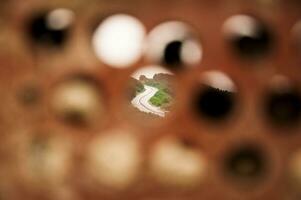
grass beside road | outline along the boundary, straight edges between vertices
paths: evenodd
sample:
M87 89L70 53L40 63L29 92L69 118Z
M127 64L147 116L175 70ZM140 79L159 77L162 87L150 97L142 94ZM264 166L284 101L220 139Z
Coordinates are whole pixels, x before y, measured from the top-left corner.
M163 109L167 108L170 106L172 99L171 93L169 88L163 83L155 82L147 82L146 85L154 87L158 89L158 90L156 93L149 101L151 104L157 107L161 107Z
M162 90L160 90L149 100L151 104L158 107L162 107L162 106L170 103L171 102L171 98L169 94L168 94Z

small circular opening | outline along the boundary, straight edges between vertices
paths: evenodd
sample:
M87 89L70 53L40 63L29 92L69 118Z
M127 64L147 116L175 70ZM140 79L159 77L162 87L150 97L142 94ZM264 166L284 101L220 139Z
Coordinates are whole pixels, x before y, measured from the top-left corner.
M28 27L28 33L31 40L36 44L50 46L54 46L58 47L63 45L66 40L72 24L74 20L74 14L71 10L59 8L51 11L38 14L32 17L29 22Z
M59 83L55 87L50 101L51 107L57 117L65 122L69 124L80 126L89 125L96 121L96 119L100 119L104 111L104 107L103 96L101 93L100 87L96 81L89 77L80 76L78 77L74 77L65 81ZM100 121L96 122L99 123Z
M226 156L225 165L225 169L227 174L231 176L234 179L240 181L254 181L263 176L265 173L267 165L266 160L262 152L255 146L245 146L236 149Z
M139 178L141 168L142 160L142 150L140 142L133 132L128 131L124 129L116 129L105 132L100 136L93 138L88 150L87 159L87 169L88 173L92 176L94 180L102 185L112 189L122 190L132 186Z
M158 122L169 115L172 111L174 107L175 101L175 77L173 73L164 68L160 66L147 66L140 68L132 73L127 86L126 91L125 97L127 97L125 104L128 112L131 117L136 121L137 120L140 124L152 126L156 120Z
M194 66L198 64L201 60L202 56L202 47L193 35L189 27L184 23L176 21L171 21L160 24L153 29L150 33L148 37L147 44L147 54L150 60L154 61L167 67L173 70L178 70L188 66Z
M225 22L224 27L224 31L232 49L239 55L244 58L248 58L253 59L261 57L266 55L270 51L272 43L272 36L266 26L255 18L245 15L237 15L231 17Z
M226 75L221 72L213 71L212 72L206 73L202 83L202 87L197 90L193 99L193 109L199 116L207 118L211 120L224 120L233 112L235 104L235 99L236 91L235 86L231 79Z
M30 177L30 180L52 182L60 182L65 180L67 174L70 169L69 166L71 155L71 145L66 138L58 137L50 137L45 135L39 134L37 135L35 134L28 140L26 145L22 152L22 158L25 158L22 161L23 168L26 172L27 177Z
M143 49L144 42L146 31L144 25L136 18L132 16L125 14L117 14L111 16L107 18L98 26L93 34L92 42L93 48L98 59L111 67L118 68L125 68L129 67L137 62L141 58Z
M299 93L295 90L287 90L283 91L274 91L269 94L266 101L266 111L268 119L275 125L280 126L288 125L289 126L293 125L298 123L301 117L301 97Z
M189 144L183 144L180 138L166 137L168 138L163 138L155 144L152 148L150 156L150 170L155 179L160 182L168 186L187 187L191 187L197 186L205 179L207 170L207 161L204 154L189 141Z

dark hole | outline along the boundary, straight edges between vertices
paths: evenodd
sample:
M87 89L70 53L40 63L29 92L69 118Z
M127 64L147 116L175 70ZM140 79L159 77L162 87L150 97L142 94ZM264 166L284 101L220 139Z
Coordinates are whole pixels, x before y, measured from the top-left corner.
M300 120L301 112L301 99L300 95L296 92L292 91L288 92L280 93L274 93L269 96L267 102L266 108L268 117L274 125L291 125L295 124Z
M214 120L221 120L225 118L230 114L233 109L234 105L234 93L232 92L220 90L212 87L208 87L204 90L202 90L197 93L194 100L194 110L200 115L208 118Z
M183 42L181 41L173 41L169 43L168 43L164 50L164 55L163 60L164 64L168 65L168 66L177 68L178 66L182 64L181 57L181 53Z
M244 181L251 181L260 178L264 173L266 166L265 160L262 153L256 148L254 147L244 147L238 149L233 152L227 157L226 158L226 169L227 173L233 177L233 178Z
M245 58L251 58L251 59L260 57L265 55L269 52L271 45L272 41L271 40L271 36L267 30L261 25L255 30L254 29L254 33L252 36L240 35L241 34L234 35L231 41L233 47L236 52L241 56Z
M32 41L37 44L42 45L58 47L63 45L66 39L68 30L66 29L54 29L50 27L47 23L47 18L48 14L46 11L46 13L38 15L32 18L29 23L29 35Z

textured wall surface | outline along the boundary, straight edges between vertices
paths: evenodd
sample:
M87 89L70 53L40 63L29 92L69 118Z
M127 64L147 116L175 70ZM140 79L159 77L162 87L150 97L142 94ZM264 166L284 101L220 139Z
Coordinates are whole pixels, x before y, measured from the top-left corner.
M0 0L0 133L0 200L51 200L91 200L95 199L114 200L162 200L239 200L244 199L301 200L301 12L301 2L296 0L141 0ZM95 49L104 42L94 43L98 26L107 22L111 16L133 16L144 29L132 37L130 30L118 28L107 36L114 39L106 48L116 47L114 53L122 52L120 56L125 56L131 51L120 47L123 43L131 45L143 34L137 59L125 66L114 66L100 58L109 51L97 53ZM150 81L161 82L157 90L163 93L154 100L158 105L163 95L167 100L156 112L165 117L152 114L152 108L139 108L154 102L141 99L140 107L132 107L131 100L136 82L148 85ZM135 82L131 75L143 68L155 65L167 73L151 80L146 75ZM129 41L120 39L123 35L128 35ZM148 115L137 108L150 110ZM113 63L121 60L114 58Z

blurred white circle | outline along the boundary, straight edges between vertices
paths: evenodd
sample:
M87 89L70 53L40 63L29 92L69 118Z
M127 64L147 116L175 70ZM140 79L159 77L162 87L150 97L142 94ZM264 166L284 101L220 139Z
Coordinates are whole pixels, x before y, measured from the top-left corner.
M247 15L235 15L226 20L226 21L224 24L224 33L229 37L234 37L237 35L248 37L256 36L257 35L258 23L255 18L252 17Z
M226 74L220 71L216 70L210 70L212 71L205 72L202 76L203 81L205 84L217 89L225 91L234 92L238 91L237 90L237 88L235 84L230 77Z
M140 171L140 166L142 158L141 155L141 147L139 142L137 138L133 135L124 130L116 129L117 130L112 130L106 135L100 136L93 141L90 147L89 160L89 164L88 166L92 174L101 184L118 189L122 189L127 187L135 181Z
M146 32L144 26L139 20L134 17L124 14L118 14L109 17L100 24L94 33L92 40L92 44L95 51L97 57L104 63L112 67L119 68L124 68L128 67L138 61L141 56L143 44Z
M150 160L150 169L152 174L156 179L164 184L179 186L191 186L198 185L205 177L207 170L207 162L204 155L200 152L192 148L185 147L181 142L174 138L164 138L155 145L151 153Z

